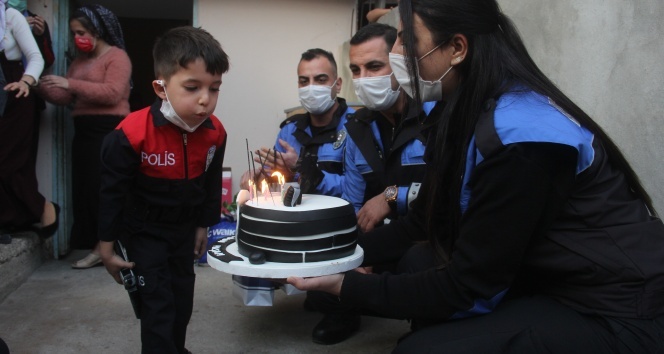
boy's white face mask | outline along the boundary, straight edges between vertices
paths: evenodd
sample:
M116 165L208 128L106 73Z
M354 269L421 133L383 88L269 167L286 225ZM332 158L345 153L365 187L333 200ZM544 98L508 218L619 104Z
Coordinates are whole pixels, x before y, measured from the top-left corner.
M391 75L357 78L359 79L353 79L353 83L356 95L368 109L375 111L383 111L392 107L397 100L400 92L398 89L396 91L392 90L391 79L392 73Z
M195 131L204 121L201 122L193 127L188 125L175 111L171 104L166 91L165 85L163 80L157 80L157 82L160 86L164 88L164 94L166 95L166 99L162 100L162 104L160 110L163 115L165 119L184 130L191 133Z
M311 114L318 115L325 113L333 106L336 101L332 97L332 88L336 85L337 79L331 86L317 85L310 84L310 85L298 89L299 97L301 105Z

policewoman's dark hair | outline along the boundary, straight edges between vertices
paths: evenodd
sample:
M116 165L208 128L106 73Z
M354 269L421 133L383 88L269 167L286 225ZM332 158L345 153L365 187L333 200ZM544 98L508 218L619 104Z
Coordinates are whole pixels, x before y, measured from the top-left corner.
M468 51L465 61L455 67L460 78L460 84L448 101L442 113L435 137L429 140L427 163L438 168L428 168L425 185L427 190L419 194L428 196L426 203L426 221L429 237L443 257L450 254L455 240L458 236L461 215L460 196L468 146L484 103L491 98L496 99L509 90L521 85L550 98L585 127L598 136L607 152L611 164L624 173L630 186L636 195L642 199L653 215L657 215L651 199L627 161L616 145L608 136L587 114L560 91L541 71L530 57L512 21L504 15L495 0L400 0L399 7L400 17L403 25L402 40L416 100L421 104L418 79L415 75L418 55L415 48L416 41L413 31L413 15L417 14L432 33L434 45L450 40L456 34L462 34L468 39ZM439 218L444 218L445 229L441 230L436 227Z

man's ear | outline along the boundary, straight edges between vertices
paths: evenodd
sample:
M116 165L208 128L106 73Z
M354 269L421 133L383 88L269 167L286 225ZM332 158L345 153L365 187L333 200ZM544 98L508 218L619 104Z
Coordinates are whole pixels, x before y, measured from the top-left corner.
M160 99L165 100L166 100L166 95L164 87L164 81L159 79L160 80L153 80L152 83L153 88L155 93Z
M341 90L342 86L342 79L339 75L338 77L335 89L336 89L336 93L339 94Z

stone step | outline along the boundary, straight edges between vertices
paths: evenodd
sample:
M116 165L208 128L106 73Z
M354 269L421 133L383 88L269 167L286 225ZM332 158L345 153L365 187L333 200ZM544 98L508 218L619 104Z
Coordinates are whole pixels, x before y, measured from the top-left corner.
M52 259L52 237L44 241L39 238L36 233L29 231L24 231L11 234L11 243L7 244L0 244L0 303L10 294L24 283L33 272L36 269L41 266L44 261L48 259Z

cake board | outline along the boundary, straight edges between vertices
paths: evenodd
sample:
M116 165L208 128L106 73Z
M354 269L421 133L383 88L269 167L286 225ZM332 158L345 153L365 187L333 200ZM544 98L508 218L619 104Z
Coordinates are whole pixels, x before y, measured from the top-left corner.
M248 258L238 253L235 237L228 237L213 243L207 255L208 263L212 268L226 273L243 276L263 278L280 279L286 278L290 276L305 277L311 277L327 275L339 273L354 269L360 266L363 260L363 251L360 246L356 246L355 253L349 256L338 259L327 261L304 263L286 263L266 262L262 264L253 264L249 262Z

